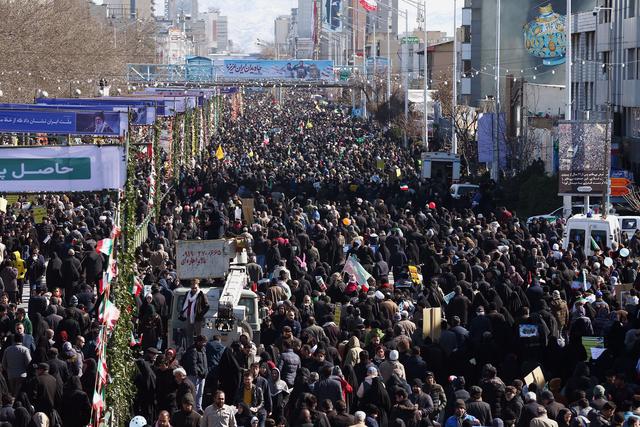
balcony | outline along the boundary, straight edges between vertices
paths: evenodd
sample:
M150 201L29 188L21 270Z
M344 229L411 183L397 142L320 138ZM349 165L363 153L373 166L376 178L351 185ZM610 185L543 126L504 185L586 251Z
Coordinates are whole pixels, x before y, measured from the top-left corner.
M640 80L624 80L622 84L622 98L621 102L623 107L640 107Z
M638 17L633 17L624 19L623 24L623 40L625 48L632 48L638 46L640 43L640 23Z

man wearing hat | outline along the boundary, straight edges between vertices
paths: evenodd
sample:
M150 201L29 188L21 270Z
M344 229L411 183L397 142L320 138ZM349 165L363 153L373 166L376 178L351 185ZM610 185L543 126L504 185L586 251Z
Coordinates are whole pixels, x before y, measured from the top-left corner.
M454 414L447 419L443 427L461 427L464 421L469 421L473 425L481 425L479 420L473 416L466 413L466 405L464 401L460 400L456 400L454 407Z
M433 401L430 396L422 391L423 382L417 378L411 381L411 385L412 393L408 397L413 404L418 406L418 408L421 413L422 419L428 419L433 411L434 409Z
M172 418L172 423L173 427L198 427L200 422L201 416L199 413L194 410L194 406L195 402L193 396L188 392L183 398L181 404L181 410L175 413Z
M397 374L399 378L404 379L406 378L404 366L399 361L399 351L394 349L389 352L388 360L386 360L380 364L379 369L384 382L388 381L391 377L393 373Z
M433 402L434 406L434 410L431 415L431 420L437 420L441 413L445 408L447 403L447 399L446 395L442 386L436 383L433 372L427 371L425 375L426 380L423 386L424 392L428 394L431 398Z
M470 399L466 403L466 409L468 414L477 418L482 426L490 425L493 419L490 405L482 400L482 388L478 386L472 386L470 389Z
M552 293L552 299L550 305L551 311L557 322L558 326L558 330L562 333L566 327L568 322L569 314L567 303L562 299L559 291L555 289Z

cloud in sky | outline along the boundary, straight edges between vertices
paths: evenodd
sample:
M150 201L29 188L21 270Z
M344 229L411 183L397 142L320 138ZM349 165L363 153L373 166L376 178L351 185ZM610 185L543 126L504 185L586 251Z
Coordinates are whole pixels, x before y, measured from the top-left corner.
M246 51L258 51L255 42L257 38L269 41L274 39L274 20L277 16L290 14L291 8L297 7L298 0L200 0L199 10L205 11L212 7L220 9L222 14L228 16L229 36L236 45ZM449 34L453 34L453 1L446 1L430 0L427 4L427 26L429 30L445 31ZM409 11L409 30L413 29L416 25L416 9L401 0L399 0L399 9ZM157 13L163 13L164 0L155 0ZM400 16L399 29L404 32L404 18ZM458 5L458 26L460 23L460 8L463 2L459 0Z

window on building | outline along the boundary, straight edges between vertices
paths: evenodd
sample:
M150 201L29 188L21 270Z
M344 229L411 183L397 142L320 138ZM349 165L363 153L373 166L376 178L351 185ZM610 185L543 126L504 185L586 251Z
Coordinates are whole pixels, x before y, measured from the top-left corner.
M610 76L609 69L610 68L608 64L611 62L611 51L604 51L602 57L602 63L601 67L603 75L605 80L609 80Z
M580 46L580 33L576 33L572 34L571 39L572 46ZM579 48L575 48L571 50L572 56L572 61L575 62L576 60L580 55L580 50Z
M593 108L593 82L585 82L584 85L584 109L587 110L592 110Z
M584 60L592 61L595 57L596 48L595 41L595 31L585 32L586 43L585 46L585 51Z
M636 72L637 64L636 66L637 52L637 48L632 48L630 49L626 49L626 60L625 62L626 74L625 78L628 80L636 80Z
M600 23L610 23L611 21L611 12L612 12L611 8L613 7L612 2L613 4L613 0L604 0L601 5L604 9L600 11Z
M631 18L636 16L636 14L637 0L626 0L625 9L625 17L627 18Z

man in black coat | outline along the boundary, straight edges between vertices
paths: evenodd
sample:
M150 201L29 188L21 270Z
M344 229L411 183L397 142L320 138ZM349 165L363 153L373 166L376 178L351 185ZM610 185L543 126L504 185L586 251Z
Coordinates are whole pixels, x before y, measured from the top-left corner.
M483 426L491 425L493 419L492 417L491 408L489 404L482 401L482 388L473 385L470 389L470 399L466 403L467 413L475 417L480 421L480 425Z
M82 271L84 271L87 284L92 286L98 283L102 276L103 270L103 257L101 253L96 252L95 245L89 244L81 265L82 267Z
M75 249L69 249L67 257L62 261L61 270L61 278L62 284L65 294L65 300L68 306L72 297L77 291L78 280L80 279L81 263L75 256Z
M59 403L62 396L56 380L53 376L49 374L49 365L46 363L39 363L37 366L37 374L34 385L35 386L33 404L36 412L44 412L50 419L57 403Z
M320 402L326 399L336 402L342 399L342 390L340 382L332 378L331 377L332 370L330 366L323 366L320 371L321 379L314 385L314 394Z

